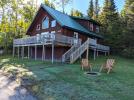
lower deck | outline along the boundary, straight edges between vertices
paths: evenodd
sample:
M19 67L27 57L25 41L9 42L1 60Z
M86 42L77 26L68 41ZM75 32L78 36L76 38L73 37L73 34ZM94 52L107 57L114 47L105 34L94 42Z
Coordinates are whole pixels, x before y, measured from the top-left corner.
M14 40L13 45L13 55L14 57L16 53L19 57L25 58L24 57L38 59L47 60L51 60L53 64L54 61L62 61L62 62L71 58L76 60L77 58L81 57L81 55L85 52L86 48L88 52L88 49L90 49L94 51L94 58L95 60L95 56L99 54L97 53L100 52L109 53L110 49L108 46L104 46L104 45L97 44L97 41L94 39L89 38L83 43L82 44L81 39L79 39L62 35L56 34L44 34L46 35L37 36L33 36L25 38L17 39ZM76 47L77 45L77 49ZM79 53L80 52L82 53Z
M12 55L16 56L15 55L19 58L23 58L21 59L25 58L39 60L37 59L44 61L52 61L52 63L55 62L62 62L62 57L71 47L72 46L67 46L55 45L53 46L49 44L50 45L38 45L32 46L34 45L28 46L18 46L14 48L14 54ZM93 54L91 55L98 56L98 53L101 51L97 50L95 52L94 49L90 47L89 50L90 48L89 54L91 54L91 49L93 52ZM86 55L85 52L82 56L83 57L87 56ZM108 52L106 52L103 53L106 55L106 53L108 54Z

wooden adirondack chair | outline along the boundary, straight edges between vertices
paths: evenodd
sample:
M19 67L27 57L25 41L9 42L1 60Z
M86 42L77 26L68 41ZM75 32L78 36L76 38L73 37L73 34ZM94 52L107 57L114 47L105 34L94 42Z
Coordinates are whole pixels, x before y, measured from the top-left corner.
M103 71L102 70L102 69L106 69L107 70L107 74L109 74L113 67L115 62L115 59L107 59L106 63L102 65L99 72Z
M86 69L84 70L88 70L92 71L92 68L91 63L90 65L88 59L82 59L81 64L81 66L82 70Z

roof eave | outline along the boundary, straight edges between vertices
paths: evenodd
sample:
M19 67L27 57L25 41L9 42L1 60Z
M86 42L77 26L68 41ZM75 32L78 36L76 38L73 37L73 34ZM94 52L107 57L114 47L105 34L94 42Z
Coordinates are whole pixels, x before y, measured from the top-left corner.
M64 28L70 29L76 31L77 32L84 33L86 35L91 36L97 38L103 39L103 36L95 34L91 34L90 32L84 32L70 27L66 26L61 26Z

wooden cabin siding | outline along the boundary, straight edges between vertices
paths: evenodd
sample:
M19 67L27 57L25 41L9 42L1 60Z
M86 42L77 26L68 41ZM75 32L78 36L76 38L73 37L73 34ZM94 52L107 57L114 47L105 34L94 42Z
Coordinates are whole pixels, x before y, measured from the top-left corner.
M74 30L70 30L65 28L62 29L63 35L64 35L72 37L74 36ZM86 41L88 37L89 36L83 35L82 36L83 33L76 32L78 33L78 38L82 40L82 42Z
M54 59L57 60L61 60L62 56L69 48L69 47L56 46L54 49ZM46 55L45 59L48 60L53 59L51 58L52 56L52 47L51 46L47 46L46 48L45 46L45 57ZM43 50L41 46L37 47L37 58L40 59L42 58L42 50ZM35 56L35 49L33 46L31 49L31 57L34 58Z
M75 19L76 21L87 29L91 31L92 31L90 28L91 24L93 24L93 32L96 32L96 28L98 25L93 23L93 22L81 19Z
M51 21L54 20L47 12L47 11L44 12L43 10L45 9L41 8L38 12L38 13L35 19L34 20L34 21L27 33L29 34L27 35L33 36L37 34L39 34L43 32L48 32L55 31L57 34L60 29L61 31L61 27L57 22L56 20L56 26L55 27L51 27ZM42 21L45 16L47 16L49 19L49 28L45 29L42 29ZM36 30L37 26L38 25L40 24L40 30Z
M89 21L85 20L77 19L75 19L76 21L87 29L90 30L90 28Z

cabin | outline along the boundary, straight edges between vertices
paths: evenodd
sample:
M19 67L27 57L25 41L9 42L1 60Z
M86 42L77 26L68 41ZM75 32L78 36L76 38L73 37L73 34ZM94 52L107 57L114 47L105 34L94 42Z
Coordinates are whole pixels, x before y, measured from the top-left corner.
M16 39L14 39L13 44L13 55L14 57L16 53L19 57L25 58L23 57L38 59L42 59L43 61L47 61L58 62L66 62L71 63L75 62L78 58L88 56L89 49L94 51L94 59L99 52L104 52L105 54L109 54L110 50L110 48L99 43L100 40L103 40L103 36L99 35L100 30L99 30L101 25L96 21L92 19L88 18L73 17L56 10L43 4L42 3L26 33L28 37ZM87 53L84 52L88 51L87 52Z

